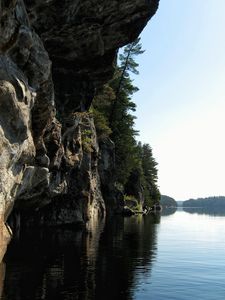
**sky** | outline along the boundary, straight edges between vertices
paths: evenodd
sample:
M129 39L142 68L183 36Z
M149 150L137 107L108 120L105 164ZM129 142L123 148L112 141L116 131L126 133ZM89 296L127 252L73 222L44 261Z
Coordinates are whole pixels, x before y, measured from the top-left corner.
M172 197L177 200L185 200L191 198L225 195L225 46L225 0L161 0L157 13L151 20L141 35L141 42L145 53L138 57L139 69L140 74L135 77L134 83L140 89L133 99L137 105L136 119L136 127L140 132L138 139L144 143L149 143L152 147L154 156L158 164L159 186L161 193Z

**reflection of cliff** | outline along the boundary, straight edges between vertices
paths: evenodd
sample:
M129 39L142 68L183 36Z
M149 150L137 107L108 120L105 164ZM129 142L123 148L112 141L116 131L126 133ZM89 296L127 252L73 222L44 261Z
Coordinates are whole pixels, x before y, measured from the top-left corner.
M132 290L135 285L135 274L140 267L144 272L151 270L151 263L154 258L156 250L156 227L155 223L159 221L159 217L153 216L144 217L125 219L121 218L107 223L103 232L103 223L89 232L85 231L75 231L71 229L46 230L39 234L26 234L23 232L19 240L14 240L10 245L5 259L6 263L6 270L4 292L3 296L9 300L15 299L19 300L56 299L99 299L132 299Z
M89 299L94 288L95 278L94 272L98 248L99 238L104 222L96 225L90 233L83 230L74 231L73 229L51 229L40 232L26 233L22 232L19 240L13 240L9 247L5 258L6 264L6 271L4 291L4 296L8 299L28 300L43 299L86 299L83 295L84 290ZM67 298L72 294L74 298Z

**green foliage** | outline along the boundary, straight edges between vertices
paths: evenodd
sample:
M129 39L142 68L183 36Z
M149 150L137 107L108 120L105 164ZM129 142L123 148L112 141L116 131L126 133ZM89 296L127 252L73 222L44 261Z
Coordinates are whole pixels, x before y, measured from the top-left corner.
M86 129L82 131L81 140L82 138L82 146L84 151L89 153L93 152L92 145L92 131L88 129Z
M150 206L154 205L154 204L159 202L160 198L160 193L157 185L158 175L157 164L153 156L152 151L152 150L149 144L144 144L142 145L140 141L137 146L138 157L140 160L140 164L139 169L141 185L142 185L145 205Z
M124 201L127 206L132 207L136 207L138 204L137 198L136 200L133 195L126 195L125 193L124 197Z
M93 118L94 116L94 121L96 129L97 134L99 139L103 139L107 137L109 137L112 132L112 131L109 126L108 123L107 119L102 112L98 111L97 109L93 109L92 112Z
M97 110L103 114L108 121L110 113L111 112L111 108L116 97L115 92L115 90L111 87L109 83L107 84L106 84L100 89L97 92L93 102L93 108ZM114 76L115 78L115 75Z
M204 198L192 199L184 201L183 204L184 207L199 207L216 208L225 208L225 197L223 196L219 196L215 197L210 197Z
M174 199L170 197L165 195L161 195L160 202L161 205L166 208L171 207L177 207L177 203Z
M135 138L138 133L134 128L135 120L135 116L131 113L135 111L136 107L135 103L131 99L133 95L138 89L138 88L134 86L128 72L130 71L137 73L136 67L139 66L134 61L133 57L135 54L135 50L139 49L138 41L129 45L124 49L124 53L120 55L120 64L115 73L113 80L109 83L111 88L115 91L115 98L111 106L111 112L109 116L109 123L112 130L111 137L115 144L115 151L116 165L119 166L116 170L116 179L123 185L125 185L132 170L135 166L136 154L136 140Z
M143 53L144 53L144 50L142 50L142 46L140 43L140 38L137 38L134 42L124 47L124 51L119 57L121 63L120 66L121 69L124 70L124 77L129 77L129 72L133 73L137 75L139 74L138 69L137 71L138 64L135 60L134 57Z
M132 100L133 94L139 90L133 83L130 77L130 73L138 74L138 65L134 57L144 52L141 48L140 39L137 39L136 41L126 46L123 52L119 56L119 61L113 79L100 90L99 89L93 103L92 114L93 114L98 136L99 139L110 136L115 145L115 164L116 162L115 175L117 184L128 196L125 197L125 202L130 201L128 197L133 197L132 199L140 200L140 192L144 197L145 205L151 206L160 201L160 193L157 184L157 164L152 154L152 150L149 144L145 144L137 143L136 138L138 132L134 129L135 121L135 117L133 113L136 109L136 105Z
M143 171L146 178L148 178L149 182L156 183L158 178L157 177L157 163L154 158L152 153L152 149L149 144L145 144L141 145L141 143L139 143L139 147L141 147L141 154Z
M132 211L137 212L143 211L142 210L142 208L138 202L137 198L136 200L135 197L132 195L124 195L124 206L125 206L129 207Z

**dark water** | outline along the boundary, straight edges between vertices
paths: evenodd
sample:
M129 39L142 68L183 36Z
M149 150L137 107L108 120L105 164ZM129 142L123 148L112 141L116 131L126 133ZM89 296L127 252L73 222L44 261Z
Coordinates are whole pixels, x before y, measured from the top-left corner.
M225 217L195 214L182 211L178 211L161 217L156 215L141 216L123 219L119 218L97 225L92 232L56 229L47 231L33 233L29 235L24 233L10 244L3 263L0 270L1 274L0 283L1 300L26 300L53 299L57 300L92 299L128 299L152 299L157 300L166 299L193 300L216 300L225 299Z

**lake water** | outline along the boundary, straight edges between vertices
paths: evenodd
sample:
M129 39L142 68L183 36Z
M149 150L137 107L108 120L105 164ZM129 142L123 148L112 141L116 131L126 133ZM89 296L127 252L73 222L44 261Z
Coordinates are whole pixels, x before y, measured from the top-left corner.
M177 212L166 215L152 215L127 218L118 218L96 225L92 232L82 231L75 231L71 229L56 229L28 234L24 232L10 243L8 250L0 269L0 300L29 300L50 299L59 300L92 299L99 300L103 299L128 300L136 299L173 300L225 300L225 216L209 215L178 210Z

